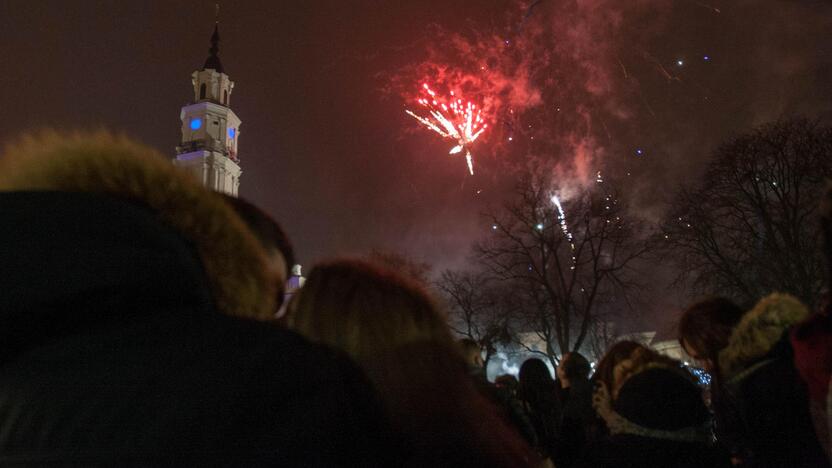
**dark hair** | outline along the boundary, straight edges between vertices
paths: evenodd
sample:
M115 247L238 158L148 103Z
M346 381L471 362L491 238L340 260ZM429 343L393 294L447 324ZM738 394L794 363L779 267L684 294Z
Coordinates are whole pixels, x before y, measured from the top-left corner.
M511 390L515 390L519 383L516 377L510 374L501 375L496 378L494 384L498 387L503 387Z
M519 374L519 381L520 387L527 390L536 389L548 390L550 388L554 389L555 383L547 366L541 359L533 358L523 361Z
M556 384L550 373L549 369L543 361L536 358L525 360L520 369L517 396L526 407L529 417L536 432L543 451L549 455L554 451L558 437L557 428L561 415L561 404L556 395Z
M296 258L288 237L278 223L261 209L246 200L225 194L223 194L224 199L234 210L238 216L242 219L264 248L269 249L274 249L281 253L286 263L287 269L287 274L291 274L291 270L296 263Z
M707 359L716 365L718 361L718 354L728 343L734 328L743 316L743 310L733 302L724 298L712 298L695 303L683 313L679 323L679 341L684 349L686 341L697 353L699 358Z
M567 379L586 379L588 376L591 369L589 362L584 356L576 352L569 352L562 357L561 365L563 368L562 372Z
M645 348L642 344L628 340L623 340L612 345L606 352L596 367L592 380L596 383L604 383L608 389L611 388L614 380L614 370L616 365L630 356L636 349Z

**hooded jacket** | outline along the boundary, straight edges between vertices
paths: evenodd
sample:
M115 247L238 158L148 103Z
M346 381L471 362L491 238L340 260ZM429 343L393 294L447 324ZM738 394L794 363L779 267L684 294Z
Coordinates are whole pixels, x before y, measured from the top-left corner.
M783 294L773 294L758 301L753 309L746 313L733 331L727 347L719 353L719 362L722 375L718 411L725 426L720 432L738 449L745 466L756 467L827 467L828 462L814 432L810 416L806 385L798 376L793 361L793 351L789 341L789 329L809 315L805 306L793 297Z
M794 358L795 366L802 379L806 383L810 402L810 412L818 438L827 455L828 459L832 462L832 441L830 437L832 430L832 414L830 406L832 402L832 316L828 306L820 313L816 313L792 329L791 336L791 344L794 351Z
M362 374L345 358L265 322L274 308L275 279L268 276L263 252L250 232L218 195L208 192L154 151L130 141L105 134L78 136L44 134L7 149L0 163L0 292L0 466L213 465L355 466L385 463L386 427L372 391Z
M589 468L621 467L646 468L654 467L703 468L730 467L727 454L722 454L710 445L709 420L710 416L701 396L701 391L687 372L671 361L667 362L648 361L643 363L631 358L616 365L616 374L622 374L621 381L612 390L600 382L593 395L593 405L609 430L609 434L593 441L584 454L577 466Z

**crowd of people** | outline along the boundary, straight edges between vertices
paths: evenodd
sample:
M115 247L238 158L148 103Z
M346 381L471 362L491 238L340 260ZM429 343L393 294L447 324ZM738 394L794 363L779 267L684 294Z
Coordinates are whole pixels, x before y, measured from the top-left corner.
M594 369L578 351L563 354L553 374L542 359L525 360L517 378L502 375L492 384L485 377L479 344L455 338L437 306L423 288L397 273L360 259L336 259L314 266L303 287L284 305L282 288L295 258L289 241L278 224L249 202L208 191L151 148L111 134L41 134L8 146L0 159L0 211L6 217L0 229L0 336L0 466L281 465L285 466L670 467L829 467L829 394L832 326L827 308L813 313L789 295L771 294L747 312L725 299L708 299L686 309L679 323L679 344L714 379L706 392L683 364L634 341L613 344ZM832 215L822 223L832 240Z

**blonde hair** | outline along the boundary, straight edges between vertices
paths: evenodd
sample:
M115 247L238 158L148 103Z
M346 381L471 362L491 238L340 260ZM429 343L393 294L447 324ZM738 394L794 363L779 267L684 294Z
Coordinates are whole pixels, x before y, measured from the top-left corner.
M533 463L534 456L525 444L500 418L492 404L479 394L466 372L460 348L453 339L442 315L420 287L392 272L360 260L339 260L315 266L300 292L290 301L285 324L312 340L345 351L362 367L374 385L404 445L402 456L412 466L454 465L459 466L525 466Z
M287 311L286 324L311 340L344 350L359 363L365 364L382 352L391 351L401 346L424 341L447 343L454 342L444 319L425 292L417 285L391 272L364 261L344 259L318 265L312 270L300 292L294 298Z

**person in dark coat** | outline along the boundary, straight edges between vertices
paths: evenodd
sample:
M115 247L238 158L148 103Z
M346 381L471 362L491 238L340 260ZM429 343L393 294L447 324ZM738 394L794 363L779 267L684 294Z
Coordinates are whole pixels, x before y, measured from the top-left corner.
M276 318L278 318L281 307L285 305L285 281L296 262L294 250L283 228L271 217L261 209L252 203L239 197L223 194L223 198L240 218L255 237L266 252L267 267L274 276L282 279L283 283L278 284Z
M513 427L531 447L537 446L537 435L528 415L514 393L509 390L490 383L487 379L480 347L474 340L467 338L458 341L469 375L480 394L486 397L495 405L503 419Z
M832 295L832 289L828 283L827 288L818 311L795 327L791 333L791 344L794 351L794 360L797 371L806 385L809 398L810 412L818 439L825 451L828 458L832 464L832 402ZM832 281L832 184L827 189L820 203L821 223L824 240L824 252L828 270L827 279Z
M727 395L720 391L722 387L722 377L719 371L719 353L727 347L734 329L742 318L744 310L727 298L713 297L698 301L691 305L683 312L678 325L678 340L682 348L696 365L708 373L711 377L707 400L714 414L713 429L717 444L734 457L738 464L742 458L740 436L735 428L736 424L730 420L731 412L728 407Z
M832 414L829 409L832 404L832 316L828 304L822 311L813 315L795 327L791 335L791 344L794 351L795 367L806 386L809 398L809 408L817 437L832 465Z
M806 385L800 378L794 364L793 351L789 338L790 328L810 316L805 306L793 297L782 294L772 294L760 300L753 309L746 313L733 331L728 346L719 353L720 394L723 405L720 410L728 413L724 419L732 424L726 429L735 435L741 449L739 453L744 467L828 467L829 463L815 433L809 410L809 402Z
M495 378L494 384L497 388L506 393L513 398L517 398L517 392L519 384L518 379L513 375L509 374L505 374L499 376Z
M598 382L593 399L595 408L608 427L608 434L591 443L576 465L582 468L653 468L714 468L731 466L727 454L722 454L710 445L709 413L701 398L701 393L693 377L681 367L680 363L640 346L630 356L616 365L613 380L606 379Z
M554 459L559 435L557 431L562 409L555 392L556 384L547 366L541 359L531 358L522 363L519 374L519 383L517 395L521 402L525 411L529 416L536 433L538 442L537 449L543 456Z
M745 312L728 300L712 299L695 304L682 314L679 329L680 345L712 375L711 393L717 441L723 448L731 453L734 463L752 467L773 467L784 466L805 467L828 466L812 426L805 383L799 378L793 362L793 352L789 339L790 329L808 316L808 311L796 298L782 294L773 294L761 300L751 311Z
M185 465L380 466L395 462L388 450L387 423L373 391L363 374L345 357L267 323L274 311L278 279L265 267L265 253L241 221L216 193L209 192L153 150L131 141L103 134L89 136L45 134L8 147L0 160L0 246L0 449L0 466L132 466Z
M563 355L556 371L558 377L556 391L562 407L558 431L558 442L556 450L556 455L553 459L557 467L564 468L570 467L582 452L587 442L587 438L595 420L595 413L592 407L592 385L588 378L590 371L590 365L587 359L579 353L571 352Z
M632 353L637 349L649 349L639 343L629 340L622 340L609 347L598 363L591 379L593 390L603 385L610 389L614 382L614 369L621 362L629 358ZM595 417L587 432L587 443L589 444L596 440L609 434L606 424L597 412L593 412Z

